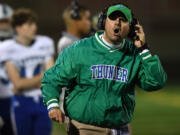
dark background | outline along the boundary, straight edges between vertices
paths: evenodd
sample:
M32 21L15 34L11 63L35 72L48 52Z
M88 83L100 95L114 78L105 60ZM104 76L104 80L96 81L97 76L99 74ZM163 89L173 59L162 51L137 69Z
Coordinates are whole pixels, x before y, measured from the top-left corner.
M180 0L78 0L80 3L90 9L93 16L98 13L106 6L113 3L118 2L126 4L133 10L135 14L138 18L143 26L146 34L146 38L151 47L152 52L159 56L166 71L168 75L168 83L179 83L180 79L180 47ZM39 15L39 20L38 24L39 28L38 34L48 35L54 39L56 44L61 35L61 33L64 29L64 25L61 16L62 16L62 12L66 6L68 6L71 2L71 0L0 0L0 3L6 3L15 9L24 7L25 8L29 8L35 11Z

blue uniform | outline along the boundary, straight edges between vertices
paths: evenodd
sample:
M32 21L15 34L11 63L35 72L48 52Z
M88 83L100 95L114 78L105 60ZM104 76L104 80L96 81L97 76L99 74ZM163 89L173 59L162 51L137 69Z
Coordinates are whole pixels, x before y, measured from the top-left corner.
M0 108L1 125L3 127L0 127L0 135L12 135L14 134L11 120L11 97L7 98L0 98L0 106L1 110Z
M50 135L51 131L51 123L49 118L48 117L48 113L46 108L43 104L42 99L42 97L37 98L21 96L19 95L15 95L13 99L13 106L16 122L16 126L18 134L19 135Z
M52 57L53 57L54 53L54 46L53 42L50 38L43 36L37 36L31 46L26 46L22 45L15 40L16 39L5 41L0 49L0 52L4 54L2 56L0 59L3 61L8 61L13 63L18 71L19 71L21 77L24 78L31 78L37 75L42 74L45 70L45 66ZM14 113L13 117L16 124L16 131L18 135L50 135L51 131L51 122L49 118L48 117L48 113L42 102L42 98L40 89L38 88L33 88L31 89L25 89L20 91L22 92L17 95L14 95L12 105L12 109Z

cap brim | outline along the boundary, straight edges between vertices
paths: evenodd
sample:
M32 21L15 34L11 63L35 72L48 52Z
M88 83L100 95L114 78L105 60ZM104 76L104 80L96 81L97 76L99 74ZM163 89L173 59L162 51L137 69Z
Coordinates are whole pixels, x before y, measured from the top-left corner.
M123 5L121 4L119 5L117 5L109 7L107 12L107 16L108 18L110 14L111 15L113 12L117 11L120 11L126 18L130 23L132 21L132 17L131 10Z

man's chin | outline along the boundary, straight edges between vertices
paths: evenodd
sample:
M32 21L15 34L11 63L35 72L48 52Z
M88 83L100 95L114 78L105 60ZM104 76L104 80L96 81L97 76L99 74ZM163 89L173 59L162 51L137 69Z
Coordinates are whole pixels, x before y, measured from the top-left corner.
M35 36L36 35L31 35L33 36L29 36L29 40L34 40Z
M115 44L120 44L122 42L122 38L119 36L114 36L111 40L112 43Z
M123 41L115 40L111 42L114 44L112 45L118 45Z

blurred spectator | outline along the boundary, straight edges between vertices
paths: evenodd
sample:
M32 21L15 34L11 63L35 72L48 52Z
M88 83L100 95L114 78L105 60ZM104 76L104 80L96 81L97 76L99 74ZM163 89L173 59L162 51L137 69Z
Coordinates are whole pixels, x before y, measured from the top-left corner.
M14 35L12 34L14 34L12 29L10 25L10 18L13 12L12 8L9 6L5 4L0 4L0 42L10 38Z
M0 113L0 135L12 135L14 134L13 131L10 114L11 114L10 107L11 109L11 102L12 96L13 94L11 90L11 86L12 86L8 79L7 75L5 71L5 69L3 65L3 61L0 60L0 108L1 106ZM1 48L1 44L6 40L12 38L13 34L13 31L10 24L10 18L13 12L12 8L6 4L0 4L0 46ZM0 57L2 57L2 55L0 52Z
M49 68L54 64L53 58L54 52L54 47L53 40L46 36L39 36L41 35L36 36L37 27L36 23L37 21L37 17L35 13L28 9L20 9L16 10L12 16L11 23L16 33L16 38L6 41L2 45L0 49L0 54L2 54L1 60L3 61L9 78L13 85L13 90L15 94L13 98L12 108L14 113L13 117L15 121L17 130L17 135L50 135L51 131L51 122L48 117L48 113L46 108L43 104L42 99L40 88L41 84L42 73ZM11 55L7 55L10 51Z
M72 44L73 42L78 40L89 34L91 29L90 12L88 9L78 3L79 2L73 1L70 6L67 7L64 11L63 16L63 20L65 24L66 28L66 31L61 34L63 35L60 39L58 43L58 53L59 53L66 47Z

